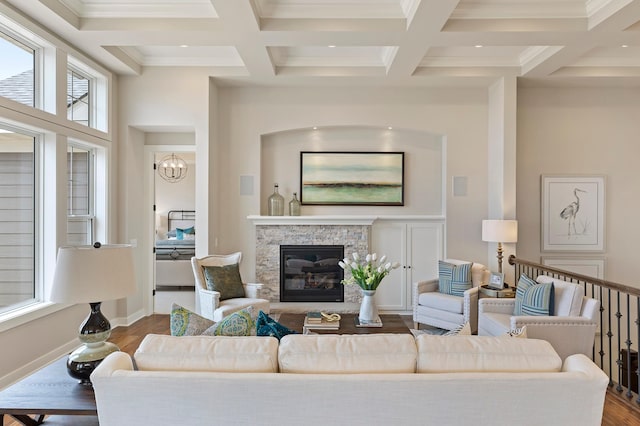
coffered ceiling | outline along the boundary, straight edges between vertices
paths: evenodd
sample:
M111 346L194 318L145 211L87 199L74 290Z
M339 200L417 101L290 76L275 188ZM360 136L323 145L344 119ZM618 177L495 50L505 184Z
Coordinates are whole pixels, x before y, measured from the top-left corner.
M574 85L640 85L640 0L238 0L0 0L23 12L119 74L140 74L148 67L206 67L212 76L227 84L310 85L466 86L487 84L501 76L513 76L532 83Z

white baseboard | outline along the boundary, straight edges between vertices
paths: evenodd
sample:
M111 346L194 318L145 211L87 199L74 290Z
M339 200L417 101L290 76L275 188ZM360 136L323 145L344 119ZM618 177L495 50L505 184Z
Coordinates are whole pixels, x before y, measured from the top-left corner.
M74 339L43 355L10 373L0 378L0 390L30 375L34 372L68 354L80 346L79 340L75 337Z

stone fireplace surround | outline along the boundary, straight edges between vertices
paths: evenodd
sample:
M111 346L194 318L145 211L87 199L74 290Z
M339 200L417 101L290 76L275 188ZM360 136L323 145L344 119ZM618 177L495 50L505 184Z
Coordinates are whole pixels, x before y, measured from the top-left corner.
M262 296L271 301L273 311L306 311L310 309L327 310L334 312L358 312L361 296L358 286L346 286L344 290L344 303L326 302L280 302L279 288L280 258L280 245L344 245L345 256L349 256L353 253L365 254L370 251L371 227L376 217L364 216L300 216L296 217L284 216L248 216L255 226L256 256L256 281L264 284Z

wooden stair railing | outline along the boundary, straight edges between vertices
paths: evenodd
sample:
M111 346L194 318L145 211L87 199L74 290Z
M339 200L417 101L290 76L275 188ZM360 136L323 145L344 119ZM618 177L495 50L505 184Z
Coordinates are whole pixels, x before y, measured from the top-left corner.
M598 278L588 276L540 264L517 258L511 254L508 263L514 267L516 282L522 273L533 279L540 275L546 275L569 282L573 282L583 286L586 296L599 300L601 305L597 331L592 358L609 377L610 388L629 402L636 401L632 404L636 407L640 406L640 397L638 393L638 384L640 380L640 371L638 367L638 351L640 340L640 289Z

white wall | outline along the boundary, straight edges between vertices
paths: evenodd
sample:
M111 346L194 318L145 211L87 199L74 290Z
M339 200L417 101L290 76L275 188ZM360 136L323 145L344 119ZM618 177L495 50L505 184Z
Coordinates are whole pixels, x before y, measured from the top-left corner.
M596 88L523 88L518 91L517 209L519 228L518 255L524 259L539 261L541 255L558 257L577 256L603 256L606 260L604 278L630 286L640 287L634 266L637 261L637 245L640 240L640 229L637 225L637 211L640 207L640 200L638 196L640 145L637 138L640 133L640 89ZM540 247L540 178L541 174L591 174L606 175L605 253L568 252L542 253Z
M212 100L219 110L218 119L217 150L220 160L214 176L214 190L221 200L216 207L219 223L217 228L218 252L244 251L242 276L250 281L254 276L254 260L253 231L245 216L259 214L265 198L269 193L276 178L289 197L297 182L298 160L279 161L274 171L265 167L260 154L270 151L264 136L295 129L317 127L362 126L379 129L388 126L416 133L441 135L446 142L446 166L448 242L448 256L483 261L486 257L487 245L481 241L481 222L487 215L487 89L385 89L355 88L241 88L221 87L217 100ZM468 196L451 198L451 179L453 175L469 177ZM242 175L255 176L254 195L240 195L239 182ZM315 144L310 138L303 138L297 145L289 140L285 141L294 154ZM343 150L362 148L362 140L352 143L345 139L340 145ZM346 211L344 207L322 207L323 214L339 214ZM425 201L413 199L405 208L406 212ZM382 148L377 140L371 150ZM421 185L423 182L407 182L407 185ZM389 214L394 210L388 206Z

